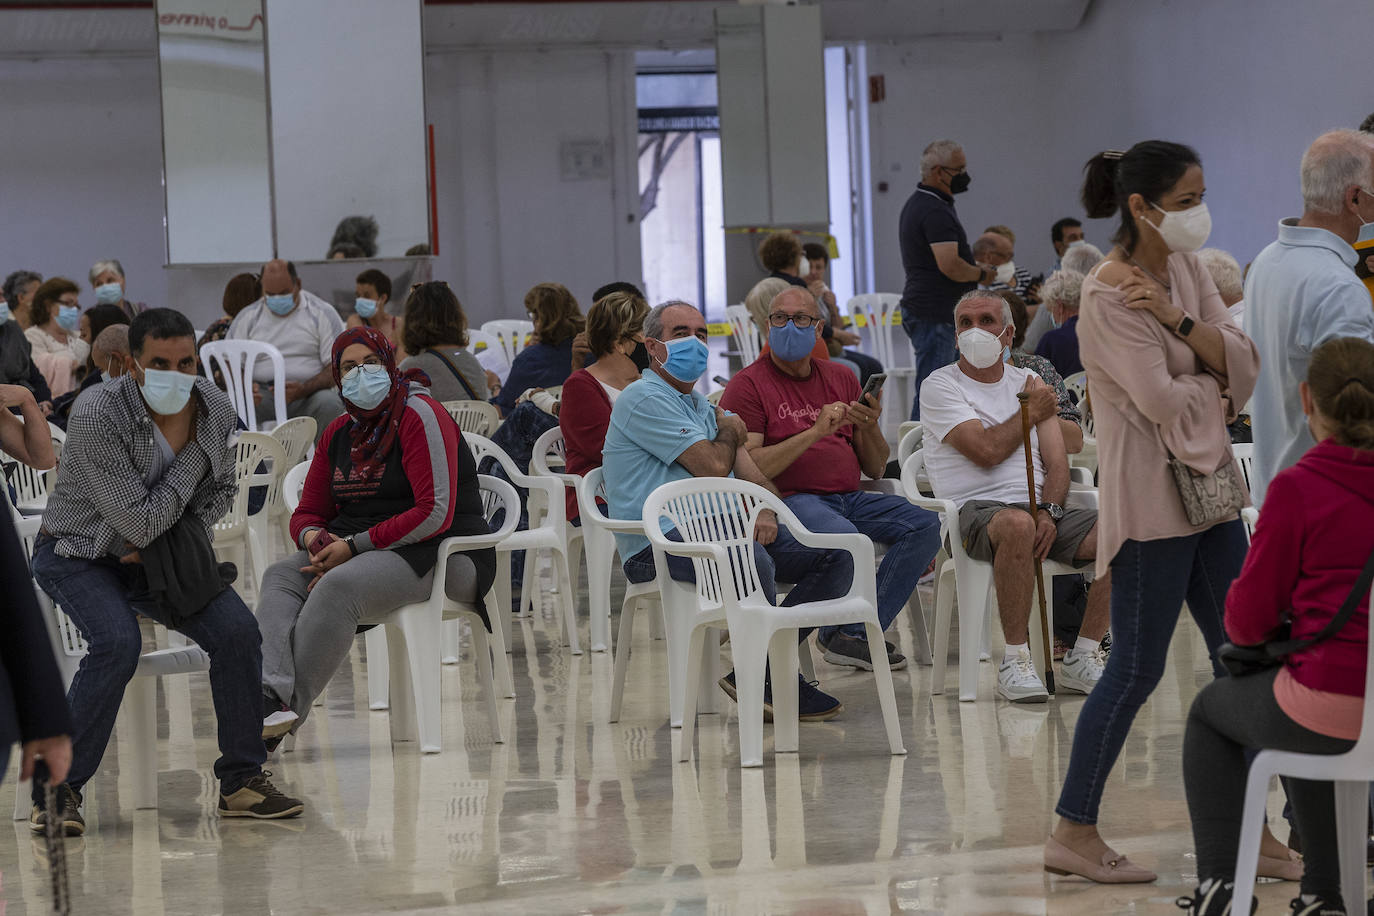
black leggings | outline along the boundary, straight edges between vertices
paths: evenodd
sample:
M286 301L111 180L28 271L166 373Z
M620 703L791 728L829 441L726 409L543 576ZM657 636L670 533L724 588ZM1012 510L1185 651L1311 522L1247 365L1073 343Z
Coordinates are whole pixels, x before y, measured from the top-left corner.
M1234 879L1248 769L1246 749L1271 749L1316 754L1338 754L1349 750L1355 742L1318 734L1295 723L1278 706L1273 690L1278 667L1269 672L1238 678L1222 677L1203 688L1190 708L1184 742L1184 779L1197 856L1199 880L1214 878L1229 882ZM1305 863L1301 892L1332 900L1341 897L1333 790L1331 782L1284 779L1302 841Z

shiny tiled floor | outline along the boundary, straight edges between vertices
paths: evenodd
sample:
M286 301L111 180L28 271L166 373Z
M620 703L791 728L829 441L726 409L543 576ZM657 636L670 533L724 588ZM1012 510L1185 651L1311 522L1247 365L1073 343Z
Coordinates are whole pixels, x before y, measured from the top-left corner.
M802 727L799 755L768 756L763 769L739 770L735 714L704 716L695 763L673 763L677 735L667 726L663 647L639 626L621 723L607 724L613 659L597 653L575 658L553 643L558 632L546 600L544 616L517 621L514 653L517 699L503 702L507 744L493 746L470 662L444 669L444 754L420 757L414 745L390 745L387 713L367 710L365 666L357 650L334 680L294 751L270 762L278 781L308 802L303 818L274 824L216 819L214 720L204 674L160 694L160 809L133 811L119 732L89 793L87 838L68 842L74 913L137 914L427 913L460 910L485 913L844 913L1052 914L1177 913L1172 901L1192 879L1191 845L1180 777L1181 732L1187 703L1208 676L1199 636L1189 623L1178 632L1170 671L1139 719L1107 792L1102 827L1110 842L1162 875L1157 885L1109 887L1046 879L1040 854L1082 698L1062 697L1038 710L931 695L929 667L895 673L907 757L889 756L870 675L816 662L822 682L847 705L840 719ZM0 916L47 912L46 867L23 822L0 831ZM1284 911L1294 885L1261 887L1261 912ZM904 614L893 629L909 655L912 636ZM995 671L985 663L982 680L989 696Z

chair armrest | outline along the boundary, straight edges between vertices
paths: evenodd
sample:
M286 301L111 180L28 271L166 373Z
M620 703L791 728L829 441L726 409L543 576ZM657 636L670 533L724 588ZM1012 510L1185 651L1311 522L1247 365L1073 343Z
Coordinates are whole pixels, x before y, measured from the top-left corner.
M853 561L854 573L849 591L842 598L861 597L876 605L876 567L875 554L871 538L859 533L820 533L811 531L778 499L779 506L775 508L779 521L798 542L806 546L824 550L838 550L850 553Z
M900 482L889 478L881 479L860 479L860 488L862 491L883 493L893 495L901 495Z

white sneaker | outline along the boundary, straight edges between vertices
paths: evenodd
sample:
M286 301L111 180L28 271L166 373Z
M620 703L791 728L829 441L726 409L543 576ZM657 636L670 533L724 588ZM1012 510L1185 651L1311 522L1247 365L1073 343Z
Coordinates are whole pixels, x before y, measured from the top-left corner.
M1100 647L1090 652L1082 651L1076 648L1071 649L1065 656L1061 663L1059 676L1056 687L1084 694L1089 694L1101 678L1105 664L1105 656Z
M1014 655L1004 656L998 672L997 694L1003 698L1015 703L1047 703L1048 694L1042 682L1035 672L1030 653L1025 649Z

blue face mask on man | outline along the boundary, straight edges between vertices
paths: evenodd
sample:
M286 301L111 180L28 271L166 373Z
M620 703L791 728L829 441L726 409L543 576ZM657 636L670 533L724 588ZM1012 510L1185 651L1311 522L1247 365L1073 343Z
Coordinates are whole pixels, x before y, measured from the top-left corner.
M351 369L341 379L341 393L343 398L361 410L372 410L382 403L391 389L392 384L389 372L384 365L362 364Z
M816 339L813 327L800 328L790 319L782 328L770 327L769 340L770 349L777 357L785 362L799 362L812 352Z
M265 301L268 309L278 316L284 316L290 313L295 306L295 300L293 294L283 294L281 295L269 295L265 296Z
M378 307L378 300L361 297L355 298L355 311L358 316L364 319L370 319L376 314Z
M149 408L155 413L162 415L173 415L179 413L186 405L194 387L196 376L176 371L143 368L144 379L140 386L140 391Z
M709 357L709 350L706 344L695 336L691 336L663 342L668 352L667 357L662 364L665 371L670 376L681 383L695 383L706 370Z
M0 324L7 322L11 319L11 313L7 302L3 300L0 300Z
M78 330L80 310L78 306L70 305L61 305L56 318L56 322L61 328L69 333L73 333Z

